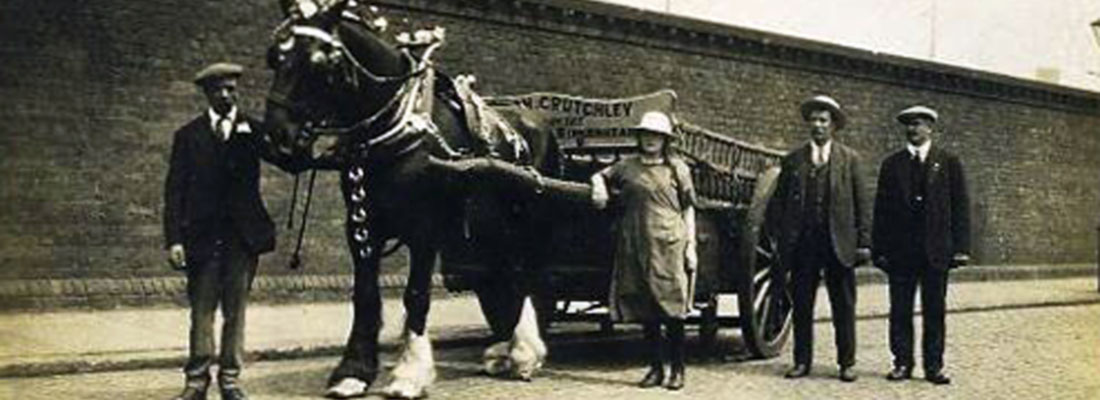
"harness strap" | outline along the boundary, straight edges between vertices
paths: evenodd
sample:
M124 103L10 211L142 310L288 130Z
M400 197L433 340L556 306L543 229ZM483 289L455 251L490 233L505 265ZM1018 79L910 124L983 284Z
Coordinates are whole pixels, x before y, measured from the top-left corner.
M317 172L316 168L310 171L310 178L307 187L305 203L297 238L295 249L289 264L289 269L296 270L301 267L302 263L300 256L308 216L310 209L313 190Z

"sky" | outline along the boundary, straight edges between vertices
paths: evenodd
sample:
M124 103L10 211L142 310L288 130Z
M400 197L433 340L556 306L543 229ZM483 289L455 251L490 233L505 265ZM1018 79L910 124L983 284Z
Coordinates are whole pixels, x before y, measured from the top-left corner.
M1100 92L1100 46L1088 24L1100 18L1100 0L728 0L591 0L618 4L760 30L1004 74L1026 79L1037 79L1039 69L1057 70L1057 84Z

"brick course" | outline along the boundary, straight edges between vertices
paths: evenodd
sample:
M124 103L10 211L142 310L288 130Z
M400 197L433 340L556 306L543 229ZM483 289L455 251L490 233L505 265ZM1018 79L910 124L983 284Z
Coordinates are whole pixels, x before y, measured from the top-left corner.
M385 0L384 8L397 28L446 26L448 41L436 58L446 73L476 73L482 93L498 95L550 90L588 96L623 96L672 87L680 94L679 111L685 119L714 131L775 148L791 148L805 138L796 107L801 99L818 92L829 92L849 110L851 123L840 139L864 153L872 177L880 160L904 143L892 114L915 102L927 102L941 111L944 133L936 140L961 156L972 184L975 257L982 264L1059 263L1088 262L1095 256L1100 138L1100 103L1097 94L768 34L670 17L615 6L567 0L514 1L496 0L457 1ZM10 0L0 5L0 120L0 267L0 280L143 278L174 276L165 265L160 228L163 182L172 132L202 110L205 103L189 81L194 71L211 61L232 60L248 67L243 83L244 108L258 115L270 74L264 68L264 52L272 29L281 17L274 0L233 2L162 0L98 2ZM305 255L309 274L346 274L349 264L341 228L343 210L334 176L323 175L318 181ZM292 178L265 166L263 186L269 209L279 225L284 226ZM293 245L292 232L282 228L279 252L263 259L265 275L298 274L282 268ZM401 256L387 260L384 270L397 272L404 261Z

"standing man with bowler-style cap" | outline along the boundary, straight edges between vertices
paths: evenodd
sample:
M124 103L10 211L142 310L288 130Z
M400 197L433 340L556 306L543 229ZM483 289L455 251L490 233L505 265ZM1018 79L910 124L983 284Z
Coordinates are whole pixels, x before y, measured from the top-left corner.
M823 274L831 305L840 381L853 382L858 378L852 368L855 364L856 342L855 316L856 288L854 267L870 260L870 205L868 201L858 152L834 140L835 133L846 125L846 116L837 101L828 96L818 95L803 102L800 109L810 137L809 142L791 152L783 159L772 210L779 219L779 249L781 265L791 273L790 290L793 302L794 348L794 365L784 376L791 379L809 376L812 367L813 341L813 313L816 294ZM779 273L776 284L786 285Z
M888 274L890 303L889 341L895 367L886 375L888 380L897 381L911 378L914 364L913 345L913 312L916 287L920 288L923 329L922 344L923 367L926 381L941 385L950 383L950 379L943 373L943 355L945 339L945 303L949 269L969 263L969 203L963 167L957 157L932 143L933 128L938 120L938 113L930 107L917 105L901 111L896 118L904 127L908 145L884 160L881 166L875 203L873 232L875 264Z
M209 104L208 109L175 132L165 190L164 228L169 261L174 268L184 270L187 277L187 293L191 308L190 319L189 359L184 369L186 377L185 390L175 399L186 400L205 399L210 380L210 367L215 363L214 314L220 304L224 321L221 338L221 352L218 358L218 382L223 399L246 399L238 381L242 366L245 311L250 286L256 270L258 255L273 250L275 243L275 227L266 210L259 191L261 157L290 172L301 170L263 138L259 121L242 113L237 106L237 82L244 69L237 64L215 63L198 72L193 81L203 92Z

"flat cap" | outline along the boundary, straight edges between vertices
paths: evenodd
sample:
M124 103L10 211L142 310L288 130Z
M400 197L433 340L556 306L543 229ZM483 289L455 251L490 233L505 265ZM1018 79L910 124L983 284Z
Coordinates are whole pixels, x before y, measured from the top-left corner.
M239 77L243 72L244 68L240 65L232 63L222 62L218 62L208 66L199 71L194 77L193 82L198 85L202 85L208 81L215 78L234 77Z
M906 124L919 117L924 117L933 122L938 122L938 113L933 109L929 107L921 105L916 105L907 108L898 113L896 117L897 121L903 124Z
M826 110L832 114L836 128L841 130L846 124L846 115L841 108L838 102L829 96L823 95L816 95L806 100L801 104L800 109L803 119L808 120L810 115L813 111Z

